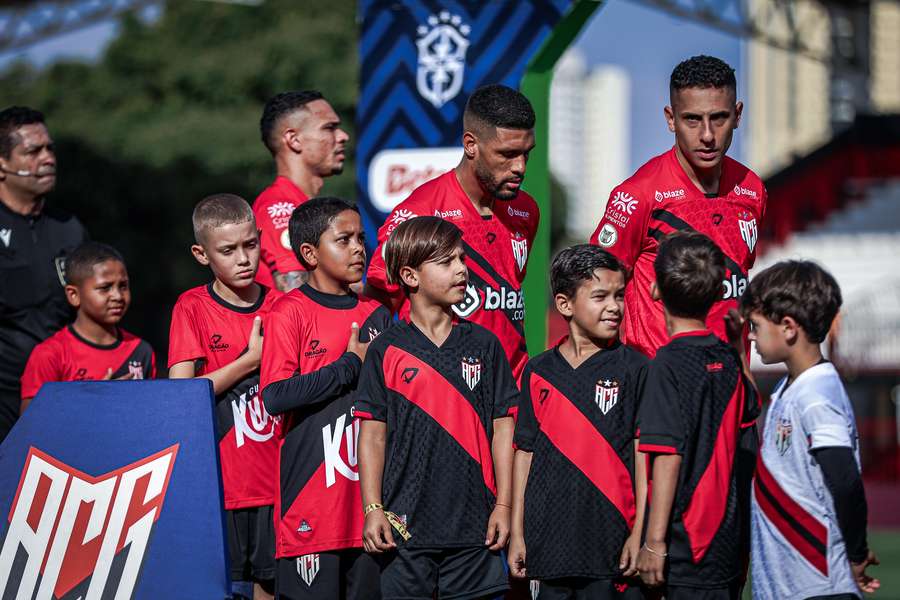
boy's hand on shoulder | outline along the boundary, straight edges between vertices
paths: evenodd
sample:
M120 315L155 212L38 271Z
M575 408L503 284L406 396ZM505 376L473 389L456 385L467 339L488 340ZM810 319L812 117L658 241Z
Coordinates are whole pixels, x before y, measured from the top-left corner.
M371 341L364 343L359 340L359 325L355 321L351 326L351 334L346 351L357 355L364 362L366 353Z
M723 318L725 325L726 335L730 344L740 352L744 352L743 341L743 333L745 324L745 320L737 310L732 308L727 313Z
M517 578L527 578L526 565L526 548L523 536L519 535L513 535L510 537L509 548L507 554L507 560L511 576Z
M503 505L497 504L493 510L489 518L486 536L485 543L489 550L498 551L506 547L510 536L510 508Z
M653 587L661 585L665 582L664 571L667 552L667 547L665 543L659 542L646 542L640 549L636 566L642 580L647 585Z
M365 551L369 553L379 554L396 548L390 523L388 521L383 510L379 509L371 512L365 516L363 535L363 539Z
M262 347L263 341L261 317L256 316L253 322L248 342L248 347L246 355L253 364L254 368L259 366L261 359Z
M876 556L870 549L865 559L859 563L850 562L852 574L858 586L866 593L873 593L880 588L880 581L864 572L869 565L873 566L881 564Z
M619 568L623 571L621 576L628 577L635 576L638 572L637 563L641 547L641 536L639 531L630 535L624 544L620 558Z

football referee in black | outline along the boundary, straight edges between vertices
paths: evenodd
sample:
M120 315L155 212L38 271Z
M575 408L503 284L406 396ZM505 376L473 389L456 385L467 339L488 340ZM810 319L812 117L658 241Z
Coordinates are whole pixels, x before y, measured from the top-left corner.
M20 395L20 379L29 355L35 345L66 324L71 318L70 308L64 296L65 256L87 238L85 229L75 217L45 202L45 196L54 189L56 181L56 158L52 141L41 112L25 107L12 106L0 112L0 442L6 437L19 415Z

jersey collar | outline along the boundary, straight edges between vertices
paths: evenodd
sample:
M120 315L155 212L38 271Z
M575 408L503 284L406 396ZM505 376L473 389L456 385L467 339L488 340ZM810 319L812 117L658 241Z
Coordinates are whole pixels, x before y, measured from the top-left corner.
M678 159L676 145L669 151L670 161L670 167L677 177L688 190L693 190L699 195L712 199L720 198L727 194L727 189L723 195L723 184L725 180L728 169L728 157L723 155L722 164L722 169L719 180L718 193L714 196L708 196L692 181L681 164Z
M264 285L260 285L260 294L257 300L254 304L245 307L235 305L227 301L215 292L212 281L206 288L209 296L218 304L231 311L243 314L255 313L262 305L269 289Z
M339 295L322 292L306 283L297 289L314 302L327 308L339 310L347 310L355 308L358 304L358 296L352 292L345 295Z
M104 345L95 343L83 337L76 331L72 324L66 326L68 331L77 341L78 341L92 348L100 350L112 350L117 348L121 345L123 338L121 328L117 327L116 332L117 340L111 344Z

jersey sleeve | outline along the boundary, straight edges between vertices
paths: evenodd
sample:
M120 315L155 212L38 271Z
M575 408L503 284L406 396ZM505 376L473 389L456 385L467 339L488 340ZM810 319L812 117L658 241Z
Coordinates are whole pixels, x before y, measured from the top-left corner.
M367 351L360 375L354 409L354 415L360 418L381 421L387 421L387 405L388 395L383 374L383 348L374 344Z
M515 415L519 405L519 391L508 360L499 340L493 338L491 349L491 361L494 366L494 400L492 417L495 419Z
M360 324L360 341L365 342L370 342L387 329L393 322L392 316L389 310L385 307L381 305L370 314L364 323Z
M649 199L640 197L639 193L631 186L624 184L614 189L610 194L603 217L589 240L591 244L599 246L613 254L629 271L633 269L646 237L650 212Z
M673 367L659 356L651 363L647 375L643 396L638 413L638 426L640 431L639 450L646 453L661 454L683 454L686 436L685 424L681 422L679 410L673 410L674 403L687 401L683 398L679 399L679 391Z
M514 436L514 445L517 449L532 453L534 443L539 429L539 425L533 403L530 386L531 367L527 364L521 376L521 389Z
M377 246L371 258L367 272L366 283L388 294L391 298L393 306L399 306L402 302L403 292L399 286L388 282L384 257L384 246L394 229L402 223L419 215L414 210L408 199L398 205L379 229L377 235Z
M168 369L176 364L187 361L192 361L205 358L206 354L201 336L197 326L198 321L193 315L186 302L179 300L174 307L170 327L168 362Z
M817 396L811 399L801 413L800 418L803 431L809 441L809 451L830 447L853 447L854 441L851 437L851 422L852 416L844 414L834 403L828 402L825 398Z
M64 380L61 358L58 353L53 350L53 345L46 343L41 343L36 346L30 355L21 379L21 398L26 399L35 397L43 384L50 381L60 381Z
M267 318L263 344L260 371L260 389L263 390L274 382L281 381L300 373L300 367L299 363L302 325L299 311L295 311L288 303L277 303L270 312Z
M283 274L293 271L305 271L290 247L288 227L278 229L265 207L261 204L254 212L260 235L260 258L271 271L276 271Z

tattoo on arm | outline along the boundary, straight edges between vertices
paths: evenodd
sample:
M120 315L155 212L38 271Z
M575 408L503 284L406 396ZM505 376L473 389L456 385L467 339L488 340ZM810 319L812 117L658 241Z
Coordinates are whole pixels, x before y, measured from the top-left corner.
M308 279L308 273L305 271L293 271L282 274L276 271L274 274L275 284L278 289L283 292L287 292L291 290L299 287L306 283Z

